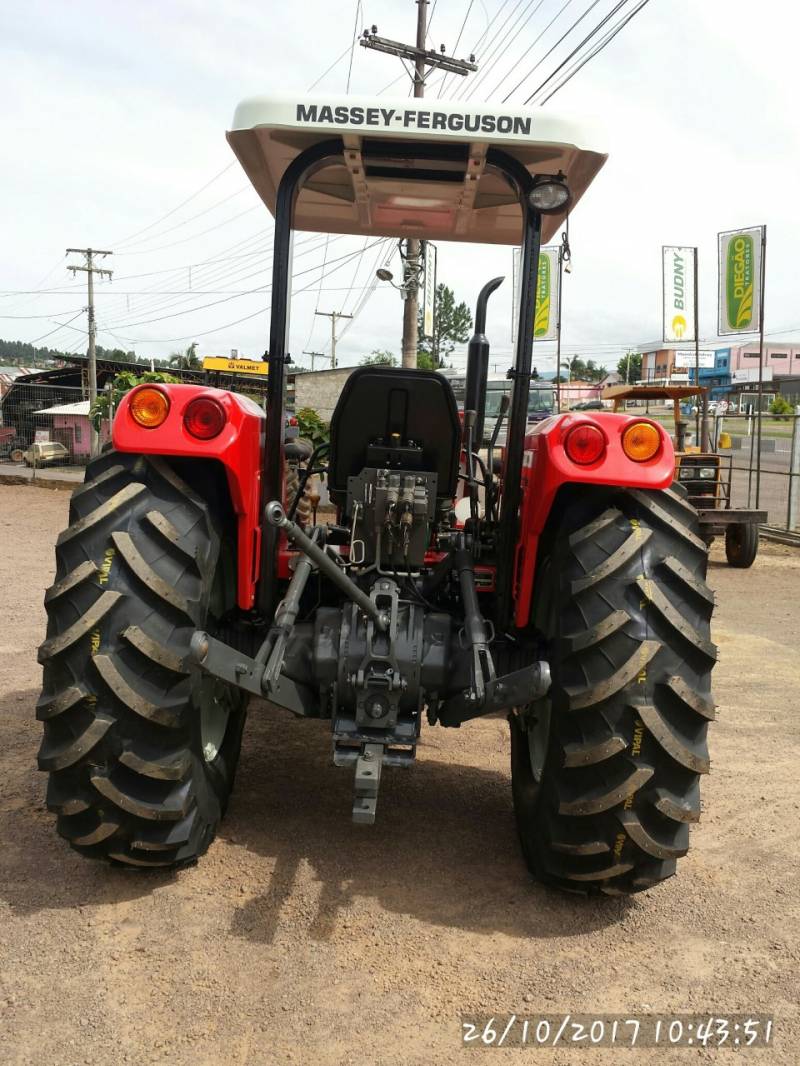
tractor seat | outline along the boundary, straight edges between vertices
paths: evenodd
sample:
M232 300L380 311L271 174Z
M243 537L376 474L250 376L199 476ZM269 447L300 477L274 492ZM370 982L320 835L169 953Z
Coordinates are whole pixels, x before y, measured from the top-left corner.
M399 458L398 468L418 469L437 474L437 498L450 499L455 495L459 465L461 428L455 396L447 379L433 371L368 366L357 368L347 379L332 416L330 438L329 487L332 499L341 506L346 502L348 477L357 476L367 466L384 465L383 455L393 446Z

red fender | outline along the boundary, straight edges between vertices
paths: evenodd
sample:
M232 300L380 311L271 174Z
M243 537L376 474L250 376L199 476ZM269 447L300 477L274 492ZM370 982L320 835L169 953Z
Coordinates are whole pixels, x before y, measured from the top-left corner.
M259 577L261 488L265 426L265 415L257 404L245 396L200 385L160 384L139 386L125 395L114 417L112 437L114 449L124 452L218 460L225 469L233 508L237 516L238 575L237 584L237 604L245 610L254 606L256 585ZM217 401L225 411L227 420L221 432L211 440L200 440L189 434L184 425L183 416L188 402L200 396L207 396ZM135 421L130 412L130 402L140 388L156 387L169 397L169 410L165 421L155 429L144 428Z
M525 440L522 476L522 500L520 512L520 538L516 547L514 563L515 585L515 624L521 628L529 624L539 539L548 520L557 492L565 484L579 484L661 490L670 486L674 476L674 449L670 437L658 423L645 418L607 412L557 415L537 424ZM567 434L574 426L587 423L597 426L605 436L606 450L597 461L588 465L575 464L565 452L564 441ZM657 428L661 437L661 447L653 458L644 462L633 461L626 456L622 447L622 433L632 422L649 422Z

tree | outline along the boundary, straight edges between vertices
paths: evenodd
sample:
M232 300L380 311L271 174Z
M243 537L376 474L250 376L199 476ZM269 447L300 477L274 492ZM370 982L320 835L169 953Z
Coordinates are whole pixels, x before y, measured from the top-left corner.
M420 306L418 322L420 341L418 345L418 367L423 368L423 357L427 356L431 369L440 369L457 344L462 344L468 341L473 322L470 310L464 302L456 304L453 290L441 282L436 289L436 297L434 303L433 338L423 340L424 316L424 308Z
M642 372L642 354L630 351L621 357L617 365L617 372L626 384L641 380Z
M135 363L139 361L134 351L127 351L119 348L109 349L98 345L96 351L96 355L98 359L103 359L112 360L120 362Z
M182 369L202 369L202 361L197 354L198 343L194 342L186 349L185 353L176 352L171 355L169 361L169 365L175 367Z
M577 355L561 364L568 371L568 375L561 374L560 378L562 382L566 380L600 381L607 375L607 370L603 367L598 365L591 359L585 361Z
M397 365L397 360L395 356L387 350L379 349L374 349L370 355L364 357L359 364L362 366L388 366L392 367Z

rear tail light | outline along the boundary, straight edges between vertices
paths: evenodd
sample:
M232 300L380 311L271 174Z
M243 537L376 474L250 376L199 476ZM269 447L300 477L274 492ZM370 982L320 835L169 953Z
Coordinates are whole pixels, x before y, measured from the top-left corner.
M200 440L208 440L218 436L226 424L226 415L222 406L215 400L209 397L198 397L190 402L187 406L184 415L184 425L188 433Z
M628 458L638 463L652 459L661 450L661 436L656 426L648 422L636 422L626 428L622 436L622 444L623 450Z
M169 400L166 394L160 389L150 386L144 386L134 393L130 401L130 413L134 420L144 428L157 428L164 422L169 411Z
M606 446L604 435L598 427L588 423L584 423L573 427L567 434L564 443L565 452L570 460L577 464L584 465L594 463L603 456Z

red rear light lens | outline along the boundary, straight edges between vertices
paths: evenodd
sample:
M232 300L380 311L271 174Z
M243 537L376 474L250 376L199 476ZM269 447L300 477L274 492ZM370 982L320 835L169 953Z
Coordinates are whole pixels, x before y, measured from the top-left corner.
M593 425L586 423L575 426L567 433L564 444L565 451L569 459L577 464L584 465L594 463L603 456L606 446L605 439L600 429Z
M208 440L218 436L226 424L226 415L222 406L215 400L209 397L198 397L190 402L187 406L184 415L184 425L188 433L200 440Z

